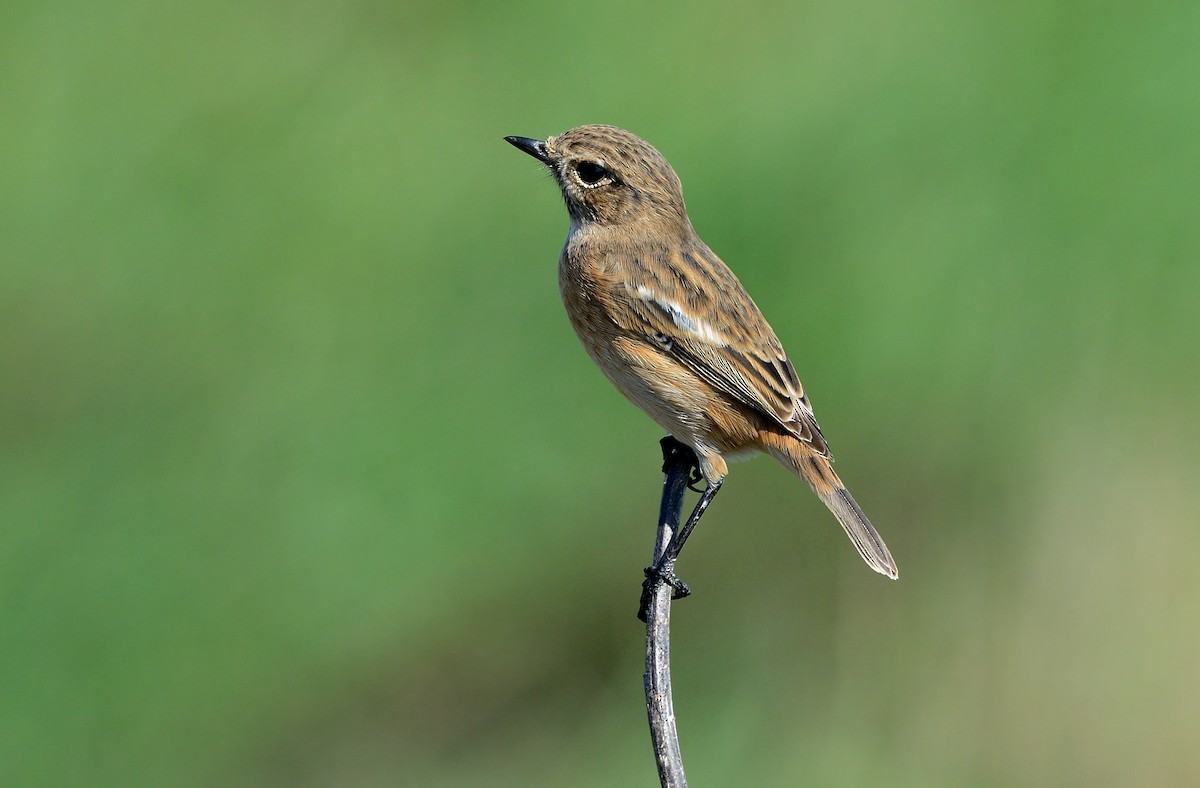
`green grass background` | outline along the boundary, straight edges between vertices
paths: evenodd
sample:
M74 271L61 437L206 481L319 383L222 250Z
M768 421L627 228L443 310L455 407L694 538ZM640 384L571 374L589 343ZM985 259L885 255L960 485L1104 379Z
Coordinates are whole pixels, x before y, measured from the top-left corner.
M545 136L588 121L620 124L655 142L681 173L695 226L742 278L791 352L849 484L887 539L902 570L898 584L871 574L804 486L765 459L737 466L680 565L697 593L674 611L675 695L687 768L694 785L1176 786L1200 784L1200 483L1200 5L1165 1L1126 5L1062 0L667 4L221 2L13 0L0 9L0 783L7 786L654 786L642 697L642 632L633 616L659 495L657 428L614 392L585 358L561 311L553 269L567 221L553 184L501 136Z

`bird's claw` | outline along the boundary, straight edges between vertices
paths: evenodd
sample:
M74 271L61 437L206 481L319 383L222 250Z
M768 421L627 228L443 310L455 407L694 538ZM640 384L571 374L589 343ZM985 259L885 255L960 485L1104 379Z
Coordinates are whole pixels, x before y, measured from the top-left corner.
M672 600L683 599L692 593L690 586L675 574L673 567L652 565L643 569L647 579L643 582L643 591L638 616L640 620L645 621L647 612L653 597L659 586L664 584L672 588Z

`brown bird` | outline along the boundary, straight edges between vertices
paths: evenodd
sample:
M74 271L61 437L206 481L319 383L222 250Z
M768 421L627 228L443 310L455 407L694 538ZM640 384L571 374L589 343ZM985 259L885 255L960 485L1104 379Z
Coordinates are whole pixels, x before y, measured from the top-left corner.
M680 180L666 159L651 145L628 131L608 125L585 125L544 140L511 136L504 139L546 165L561 188L571 223L558 268L559 285L568 316L589 355L619 391L694 453L708 488L662 561L646 573L671 584L680 597L688 591L672 570L680 547L726 478L728 460L756 452L768 453L805 480L838 520L869 567L893 579L899 575L887 546L832 468L832 456L795 371L774 331L735 275L698 236L687 215Z

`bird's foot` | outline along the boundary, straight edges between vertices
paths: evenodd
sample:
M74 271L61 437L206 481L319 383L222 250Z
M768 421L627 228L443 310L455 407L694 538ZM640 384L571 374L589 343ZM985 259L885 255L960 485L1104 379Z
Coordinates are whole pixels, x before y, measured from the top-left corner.
M641 621L645 622L648 609L659 587L665 584L672 588L671 599L676 600L684 598L692 593L690 588L674 571L673 562L657 563L644 569L646 579L643 583L643 587L638 616Z

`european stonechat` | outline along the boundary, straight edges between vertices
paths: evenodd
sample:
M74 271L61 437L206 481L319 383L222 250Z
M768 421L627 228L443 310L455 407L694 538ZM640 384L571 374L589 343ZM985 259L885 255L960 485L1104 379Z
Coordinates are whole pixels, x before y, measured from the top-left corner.
M608 125L584 125L544 140L512 136L504 139L546 165L560 186L571 223L558 266L559 285L569 319L589 355L617 389L696 455L707 489L685 530L693 527L727 475L727 460L758 451L769 454L804 479L835 516L869 567L893 579L899 574L886 545L831 466L832 456L802 385L777 336L735 275L699 237L687 216L680 179L657 149L630 132ZM685 588L672 573L673 563L655 569L681 592Z

